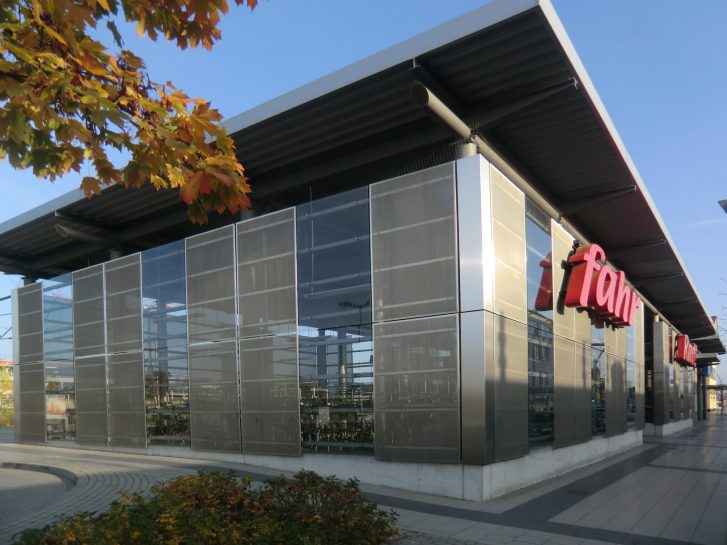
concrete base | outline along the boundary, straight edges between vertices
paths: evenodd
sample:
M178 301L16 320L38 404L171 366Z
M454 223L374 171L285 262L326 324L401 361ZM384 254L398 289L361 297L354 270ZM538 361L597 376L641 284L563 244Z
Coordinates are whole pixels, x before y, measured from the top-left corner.
M70 442L51 442L51 446L113 452L230 462L289 472L295 472L302 469L311 470L324 475L334 475L340 478L357 477L362 483L475 501L485 501L586 465L632 447L642 444L642 431L630 431L625 434L612 437L597 437L585 443L557 449L540 448L523 457L485 466L473 466L441 464L382 462L370 456L307 453L300 457L286 457L193 451L189 448L177 447L151 446L146 449L111 447L82 447Z
M644 434L646 436L651 436L662 437L671 435L680 432L693 426L694 424L692 417L687 419L672 422L662 425L656 425L652 423L645 423Z

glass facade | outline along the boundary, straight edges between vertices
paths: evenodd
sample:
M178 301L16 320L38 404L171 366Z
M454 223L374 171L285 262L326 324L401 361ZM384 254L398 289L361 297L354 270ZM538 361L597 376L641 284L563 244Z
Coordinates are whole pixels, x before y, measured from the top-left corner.
M458 169L446 164L253 218L18 290L21 440L74 440L81 444L137 447L171 446L237 454L299 456L304 452L373 455L384 461L443 463L491 463L523 456L528 448L555 443L555 400L560 390L567 402L561 414L573 414L557 428L578 430L568 445L589 440L588 419L594 436L606 432L607 363L603 327L592 327L589 347L587 320L554 333L554 269L550 218L523 198L500 173L497 179L497 214L492 214L492 309L486 309L484 283L481 290L482 308L472 303L464 315L459 272L465 260L459 244L471 221L459 226ZM633 428L638 404L638 364L633 327L626 334L626 400L628 425ZM463 361L480 382L463 394ZM473 462L462 445L478 443L483 443ZM478 410L478 433L463 431ZM483 403L466 411L464 406L481 393ZM483 281L486 275L483 245L478 258ZM611 408L622 405L621 380ZM555 362L566 362L557 370L563 382L555 383ZM609 433L621 433L609 420Z
M373 451L373 362L371 322L371 267L368 188L361 188L301 205L296 208L298 298L300 359L301 423L303 448L318 452Z
M144 376L147 442L153 445L190 445L189 410L189 392L185 268L185 249L183 240L142 252L142 277Z
M553 301L552 246L550 230L550 218L528 201L526 216L527 280L528 310L528 434L530 446L552 443L554 439L554 391L553 330Z
M46 435L48 440L74 440L76 424L75 389L75 379L73 359L74 348L73 341L73 295L71 274L43 282L43 325L46 407Z
M606 384L607 372L605 342L605 326L602 324L592 325L591 332L591 392L592 432L593 436L605 434L606 430Z

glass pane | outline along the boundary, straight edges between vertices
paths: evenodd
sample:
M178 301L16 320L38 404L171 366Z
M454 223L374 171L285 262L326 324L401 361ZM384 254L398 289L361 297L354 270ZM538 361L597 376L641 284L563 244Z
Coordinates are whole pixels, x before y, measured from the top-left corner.
M370 453L373 449L374 416L373 411L373 381L371 324L346 328L328 329L316 329L309 327L300 327L300 356L301 420L303 448L319 452L357 451Z
M373 384L371 328L371 270L369 240L369 211L368 188L360 188L299 206L296 211L297 225L299 334L299 375L301 395L301 424L303 448L319 452L371 452L373 448Z
M528 201L526 220L528 323L528 428L529 442L531 446L550 443L554 440L554 370L553 347L553 288L550 219L540 210Z
M144 364L147 438L148 444L171 445L190 445L189 420L189 382L188 375L185 264L185 251L184 240L170 244L145 251L142 255L142 285L144 341Z
M600 435L605 433L606 429L606 372L605 333L603 324L592 326L591 333L591 387L592 409L592 431L593 435Z
M627 429L636 429L636 394L635 371L635 365L633 361L627 359L626 364L626 379L627 397L626 401L627 413Z
M73 361L74 348L73 337L73 312L72 279L70 274L43 282L43 317L45 363L46 427L47 439L75 440L75 379Z

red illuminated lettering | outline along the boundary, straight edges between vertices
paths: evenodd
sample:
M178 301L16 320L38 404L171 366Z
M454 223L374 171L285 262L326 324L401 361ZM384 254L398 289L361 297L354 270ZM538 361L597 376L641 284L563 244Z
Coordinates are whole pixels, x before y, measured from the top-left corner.
M697 354L698 350L697 345L689 342L689 338L688 335L677 335L677 345L675 359L679 363L696 367Z
M606 255L603 249L597 244L579 247L569 261L572 265L569 282L565 299L565 305L571 307L591 307L604 319L618 327L633 324L636 311L641 302L640 297L625 285L625 274L621 271L616 272L605 264Z

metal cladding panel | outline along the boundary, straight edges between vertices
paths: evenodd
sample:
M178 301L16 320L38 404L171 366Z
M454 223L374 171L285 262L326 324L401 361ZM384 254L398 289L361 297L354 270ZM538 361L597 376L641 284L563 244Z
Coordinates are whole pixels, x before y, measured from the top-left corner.
M575 405L577 409L575 416L575 438L577 443L588 442L592 437L592 400L591 351L589 346L576 341L575 345Z
M553 292L554 303L553 322L553 335L572 340L576 339L575 323L576 319L576 308L566 307L564 303L567 288L568 270L567 263L568 257L573 247L574 238L568 233L556 222L551 219ZM558 363L557 356L555 360L556 374Z
M457 235L454 163L447 164L371 185L371 214L374 322L454 312L458 311Z
M473 311L460 314L461 378L462 462L466 465L483 465L490 462L494 456L488 451L486 438L489 431L487 424L488 407L486 366L488 357L492 352L491 343L486 341L492 338L492 314L484 311ZM490 330L486 330L489 324Z
M480 154L456 160L458 234L459 262L459 284L460 312L467 312L481 310L492 312L492 293L493 271L492 265L494 256L490 217L491 213L490 165Z
M142 318L140 254L135 254L105 263L104 267L105 283L106 344L108 353L138 350L142 350Z
M106 339L104 297L104 282L103 265L97 265L86 269L73 272L72 277L73 301L73 318L74 354L76 358L80 357L105 354L106 350Z
M209 450L223 452L241 452L241 446L236 341L228 341L189 346L190 410L190 421L192 450Z
M20 442L46 442L46 421L44 363L25 363L18 366L20 385L19 409L21 414L19 436Z
M528 346L527 325L500 315L494 315L494 330L495 402L495 461L501 461L526 455L529 451L528 432Z
M242 449L244 453L257 454L290 455L297 456L301 455L300 400L298 381L298 337L268 336L240 340L241 401L242 425Z
M106 355L81 358L76 358L74 362L76 383L75 388L76 410L76 440L79 444L94 445L106 445L108 441L106 372Z
M492 229L494 245L495 268L494 277L494 313L527 324L527 287L526 264L525 219L525 199L523 193L501 174L495 167L490 166L491 182Z
M393 461L460 463L460 403L458 319L456 314L436 317L374 324L374 344L376 348L374 355L375 399L375 455L380 460Z
M17 289L18 335L19 340L18 345L19 350L18 359L18 364L41 361L43 357L43 327L42 304L42 286L39 282Z
M580 408L576 406L576 343L572 340L554 335L554 381L555 385L554 402L554 447L558 448L576 444L576 414Z
M606 435L611 436L618 435L626 432L627 427L626 410L626 399L627 395L626 382L626 372L625 359L619 356L613 354L607 353L606 357L607 367L606 387L607 391L606 397L607 401L606 406Z
M669 422L669 400L671 393L669 390L669 381L668 374L670 369L669 358L669 329L666 323L660 321L653 323L653 366L654 374L653 378L654 392L654 399L653 416L655 425L663 425Z
M111 446L146 447L145 404L143 357L143 351L107 355L108 377L109 415L109 430Z
M637 430L644 428L645 418L645 355L644 332L644 311L643 305L636 310L634 328L635 360L636 402L636 409L635 422Z
M188 336L190 343L231 339L236 338L234 226L230 225L222 228L188 238L186 240Z
M295 334L296 326L296 295L295 210L291 208L275 213L248 220L237 224L237 258L239 326L239 338L269 334L288 335Z

